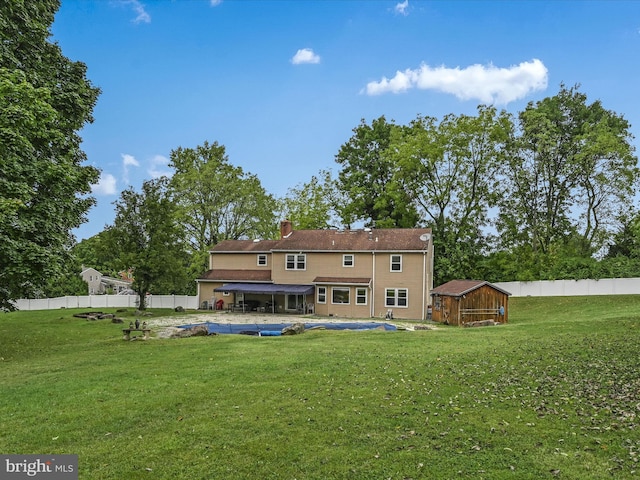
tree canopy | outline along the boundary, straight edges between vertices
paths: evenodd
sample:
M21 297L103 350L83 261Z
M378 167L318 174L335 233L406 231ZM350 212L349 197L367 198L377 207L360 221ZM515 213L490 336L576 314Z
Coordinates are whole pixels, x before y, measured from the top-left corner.
M180 222L186 232L190 252L194 257L193 274L198 275L205 270L208 263L207 250L224 239L257 238L272 238L277 232L275 216L276 206L275 199L265 191L257 177L230 163L224 147L216 142L209 144L206 140L203 145L192 148L177 148L171 152L170 165L175 169L175 173L169 182L173 197L179 207Z
M86 66L80 62L74 62L65 57L58 46L48 40L55 12L59 7L59 1L47 0L38 2L4 2L0 4L0 156L0 289L0 309L11 309L13 299L32 296L44 287L50 279L62 274L73 242L71 231L86 220L86 213L95 200L88 195L99 174L97 169L83 164L86 159L78 132L84 125L93 120L92 114L99 92L86 77Z
M184 236L177 220L177 207L168 194L167 178L144 182L140 193L131 188L122 192L119 200L115 202L116 216L113 225L107 229L107 246L117 252L120 269L132 268L134 277L133 288L139 296L139 308L144 309L146 293L184 294L187 289L189 281L187 277L188 260L183 242Z
M342 169L338 175L338 187L346 200L341 210L345 224L360 220L380 228L430 226L434 232L436 282L442 282L455 278L490 278L496 280L567 278L594 274L597 255L607 248L620 214L633 206L639 174L629 123L621 115L605 109L599 100L590 104L577 86L570 88L561 85L558 94L529 105L516 116L487 106L480 106L476 116L447 114L442 120L419 115L405 127L378 117L369 126L363 120L335 158Z

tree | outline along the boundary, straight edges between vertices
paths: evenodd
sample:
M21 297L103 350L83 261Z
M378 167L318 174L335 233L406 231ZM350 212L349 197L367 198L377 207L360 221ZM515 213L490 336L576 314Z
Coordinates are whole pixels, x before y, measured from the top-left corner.
M298 229L327 229L336 226L337 221L336 216L340 205L335 181L332 177L330 171L322 170L318 176L313 175L309 182L289 189L288 193L280 202L281 218L288 218Z
M88 267L94 268L104 274L115 277L121 269L120 268L117 252L110 248L108 234L108 229L91 237L78 242L72 249L72 255L76 258L78 265Z
M435 254L434 275L439 283L455 278L471 278L475 276L476 264L487 251L487 229L490 224L488 210L496 204L500 195L500 169L503 147L511 126L509 116L503 112L499 113L492 107L480 106L477 116L448 115L440 122L431 117L418 117L407 126L396 131L386 155L390 163L396 165L394 177L391 182L391 191L404 191L412 200L416 210L433 229Z
M113 225L106 230L107 242L118 254L121 269L133 268L134 272L133 288L139 296L139 309L145 309L145 297L147 293L164 294L182 294L188 287L187 273L188 259L184 249L183 233L177 222L177 207L167 193L168 179L164 178L144 182L140 194L130 188L122 192L119 200L115 202L116 216Z
M176 169L170 184L173 195L180 209L180 221L185 229L194 263L191 270L195 276L207 269L208 261L207 250L224 239L259 238L275 238L278 228L274 214L276 207L276 200L265 191L257 177L244 172L242 168L230 164L223 145L216 143L210 144L205 141L203 145L194 149L180 147L172 151L170 157L170 166Z
M581 241L580 256L589 256L602 247L617 213L630 207L638 179L637 159L634 155L628 123L622 116L604 109L599 101L587 105L587 97L575 87L568 89L561 84L560 93L536 103L530 103L518 118L518 128L509 145L505 163L506 173L506 194L502 203L498 225L504 244L512 247L526 245L535 253L545 255L555 248L553 244Z
M363 118L360 125L353 129L353 136L341 147L334 160L342 167L338 175L338 189L348 201L339 209L343 223L347 225L363 219L366 226L381 228L411 228L417 225L419 218L411 199L402 189L393 189L391 183L397 169L390 157L385 154L390 144L392 135L399 127L392 122L388 123L383 115L367 126Z
M58 45L48 42L49 29L60 3L54 0L45 0L38 2L3 2L0 6L0 200L0 309L13 309L12 300L33 295L51 279L61 274L73 239L70 232L86 220L85 214L95 201L89 196L91 184L97 182L99 171L83 164L86 156L80 148L81 140L77 132L87 123L93 120L91 114L100 91L86 79L86 66L79 62L73 62L63 56Z

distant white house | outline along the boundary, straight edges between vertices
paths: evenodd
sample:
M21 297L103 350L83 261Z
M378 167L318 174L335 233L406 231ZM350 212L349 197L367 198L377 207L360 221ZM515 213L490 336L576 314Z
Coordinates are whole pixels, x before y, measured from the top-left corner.
M120 279L105 276L100 272L93 268L89 267L90 268L83 268L81 275L82 279L88 284L88 295L95 295L108 293L119 294L125 294L134 293L131 288L133 281L129 271L126 276L121 274L124 278Z

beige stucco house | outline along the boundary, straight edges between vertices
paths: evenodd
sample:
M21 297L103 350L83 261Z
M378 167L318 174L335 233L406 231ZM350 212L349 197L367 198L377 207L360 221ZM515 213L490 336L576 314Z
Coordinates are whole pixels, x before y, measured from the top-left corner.
M305 312L319 315L355 318L384 317L390 310L395 318L425 319L433 285L433 247L430 229L294 230L290 221L282 221L279 240L225 240L210 250L210 269L197 280L199 301L202 308L214 308L281 313Z

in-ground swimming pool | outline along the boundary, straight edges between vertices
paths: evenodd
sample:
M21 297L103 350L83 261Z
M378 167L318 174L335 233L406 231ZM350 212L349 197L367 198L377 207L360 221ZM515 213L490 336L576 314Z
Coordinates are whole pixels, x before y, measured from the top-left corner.
M206 325L210 334L242 334L253 335L274 336L279 335L281 331L285 328L293 325L293 323L253 324L248 323L238 324L216 323L207 322L198 324L182 325L178 328L190 328L199 325ZM398 330L395 326L387 323L373 322L329 322L327 323L317 322L305 323L305 329L321 328L331 330L369 330L383 328L388 331Z

